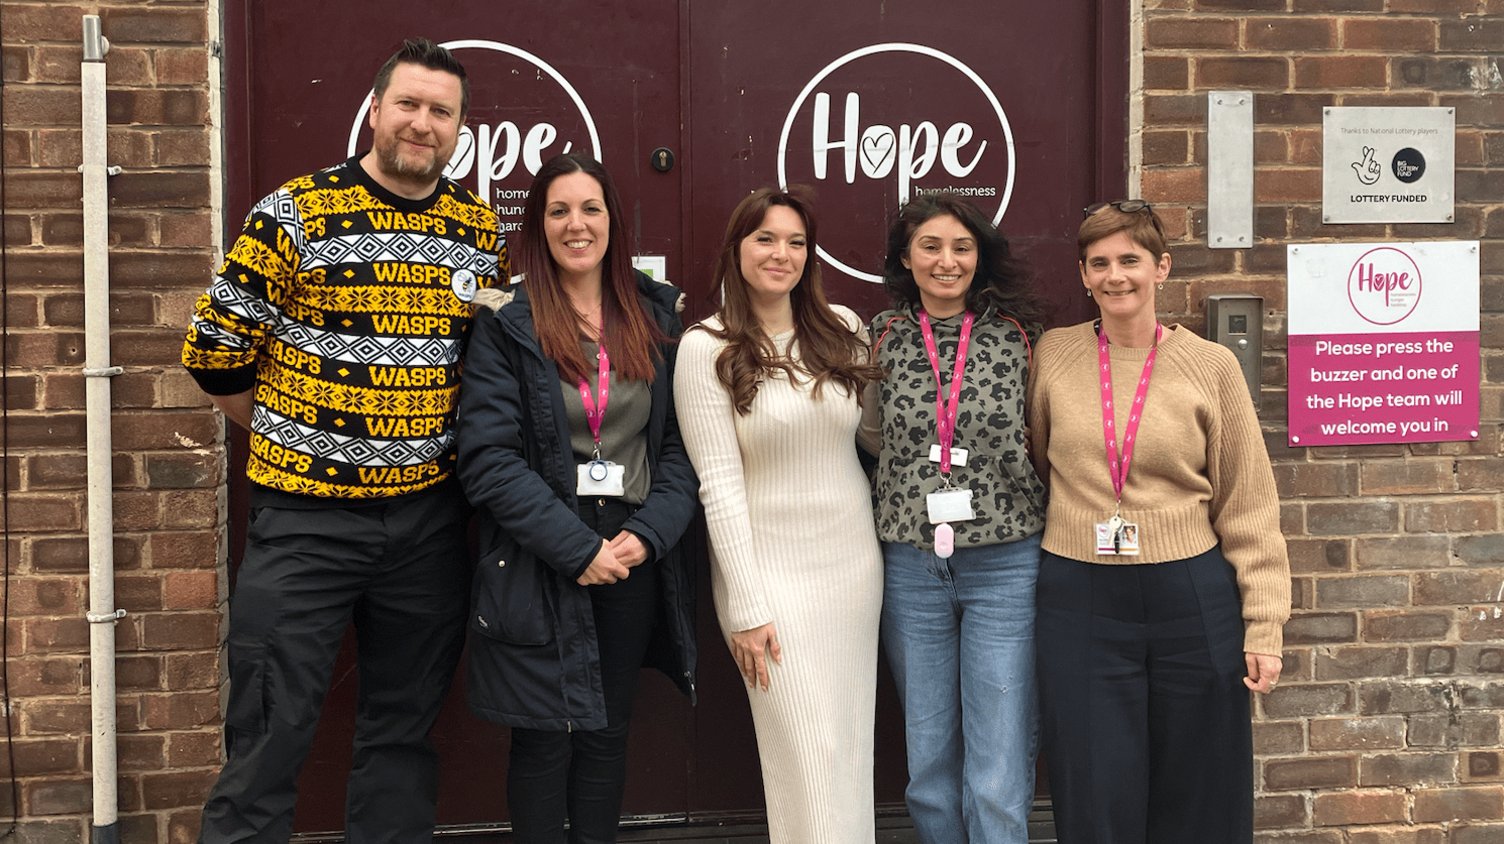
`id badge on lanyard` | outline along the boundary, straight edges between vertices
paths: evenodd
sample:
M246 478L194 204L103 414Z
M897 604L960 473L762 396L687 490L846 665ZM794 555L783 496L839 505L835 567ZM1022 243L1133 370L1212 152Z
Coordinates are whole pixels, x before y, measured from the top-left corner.
M593 459L577 466L577 496L620 496L624 494L624 466L602 459L600 431L609 396L609 358L604 343L604 330L602 330L598 356L598 402L592 399L587 382L582 377L579 387L587 419L595 445Z
M975 516L972 504L972 489L952 487L950 475L954 464L965 466L967 451L953 447L957 410L975 315L967 311L963 319L952 378L948 397L944 389L937 346L927 312L921 310L919 317L922 333L937 385L937 433L939 442L931 447L930 460L939 463L944 487L927 495L927 510L930 523L935 525L935 554L944 560L954 554L954 530L951 523L972 520Z
M1103 427L1108 466L1116 498L1116 508L1110 519L1095 524L1093 538L1097 555L1140 555L1141 534L1139 525L1122 520L1120 511L1122 496L1134 450L1139 426L1163 328L1156 323L1155 343L1145 361L1125 428L1121 460L1117 449L1109 343L1104 328L1099 328L1099 366Z

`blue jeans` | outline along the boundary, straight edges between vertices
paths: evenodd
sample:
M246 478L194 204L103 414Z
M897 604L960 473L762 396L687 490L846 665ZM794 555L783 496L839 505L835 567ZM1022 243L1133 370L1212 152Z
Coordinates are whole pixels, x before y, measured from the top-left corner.
M1034 657L1034 599L1040 559L1040 535L1011 543L958 549L948 561L905 543L884 543L885 575L881 636L905 714L909 777L906 800L917 833L924 844L1027 844L1027 817L1033 802L1038 726Z

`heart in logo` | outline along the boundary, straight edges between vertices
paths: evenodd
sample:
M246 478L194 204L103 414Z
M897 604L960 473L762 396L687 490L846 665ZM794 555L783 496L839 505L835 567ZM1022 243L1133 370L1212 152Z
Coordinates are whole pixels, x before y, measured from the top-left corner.
M892 166L889 160L894 154L895 148L895 139L892 130L864 134L861 140L861 149L866 165L865 169L869 174L876 173L886 174L887 170Z

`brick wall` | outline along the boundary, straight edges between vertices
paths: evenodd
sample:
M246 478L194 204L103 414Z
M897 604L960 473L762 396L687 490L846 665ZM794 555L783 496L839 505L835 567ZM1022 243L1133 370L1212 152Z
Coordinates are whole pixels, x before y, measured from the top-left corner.
M110 180L112 361L126 372L113 380L116 603L130 613L117 625L121 836L132 842L188 842L198 832L197 810L220 760L218 644L224 572L218 566L224 492L221 426L176 360L190 308L213 268L215 236L211 200L208 9L204 2L0 2L4 87L5 374L9 592L8 663L15 770L20 786L21 841L86 841L91 812L85 498L83 361L80 85L81 15L99 14L112 47L107 56L109 162L125 170ZM0 784L0 815L13 814L9 789Z
M1257 705L1258 840L1312 844L1472 844L1504 841L1504 612L1504 537L1499 534L1504 475L1499 423L1504 419L1504 204L1504 2L1494 0L1144 0L1140 191L1161 210L1175 235L1174 270L1159 302L1173 319L1202 329L1206 295L1240 290L1262 295L1272 317L1266 325L1261 411L1282 499L1282 519L1294 571L1294 615L1286 629L1285 680ZM1287 242L1482 239L1482 437L1472 443L1293 449L1285 445L1285 251ZM1457 109L1457 223L1449 225L1322 225L1320 215L1323 106L1441 106ZM1255 247L1243 251L1205 248L1206 91L1228 89L1255 92Z

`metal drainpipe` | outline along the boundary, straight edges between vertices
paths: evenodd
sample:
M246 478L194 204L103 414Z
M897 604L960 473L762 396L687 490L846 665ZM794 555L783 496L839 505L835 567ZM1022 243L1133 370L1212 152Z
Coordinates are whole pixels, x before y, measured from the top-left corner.
M106 132L106 71L103 57L109 46L98 15L83 15L82 103L83 173L84 262L86 404L89 574L89 607L93 780L92 844L118 844L117 743L115 668L115 623L125 612L114 609L110 378L122 371L110 365L108 242L108 176L120 171L108 166Z

